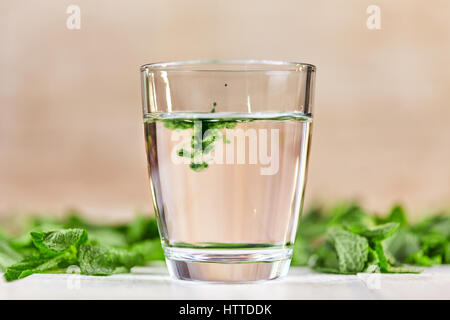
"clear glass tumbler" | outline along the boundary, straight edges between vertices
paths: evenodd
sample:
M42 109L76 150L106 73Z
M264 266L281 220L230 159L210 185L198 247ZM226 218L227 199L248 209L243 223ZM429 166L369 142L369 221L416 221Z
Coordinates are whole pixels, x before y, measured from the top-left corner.
M190 61L147 64L141 67L145 135L151 190L161 238L170 274L177 279L228 282L243 282L279 278L287 273L291 259L297 226L302 209L311 132L313 91L315 74L315 66L303 62L252 61Z

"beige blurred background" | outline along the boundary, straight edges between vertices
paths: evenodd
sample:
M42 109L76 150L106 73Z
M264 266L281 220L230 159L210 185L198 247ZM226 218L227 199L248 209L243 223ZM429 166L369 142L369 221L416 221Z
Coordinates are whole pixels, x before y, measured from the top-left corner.
M0 4L0 214L34 211L59 212L73 206L101 219L126 220L137 210L152 210L147 176L141 116L139 66L147 62L195 59L270 59L307 62L317 65L315 120L306 203L324 201L330 203L342 199L358 199L371 210L383 211L399 200L416 216L438 208L450 207L450 14L448 1L393 0L342 0L280 1L150 0L141 1L83 0L2 0ZM374 4L381 7L381 30L370 30L366 27L367 7ZM81 7L81 30L68 30L66 9L71 3Z

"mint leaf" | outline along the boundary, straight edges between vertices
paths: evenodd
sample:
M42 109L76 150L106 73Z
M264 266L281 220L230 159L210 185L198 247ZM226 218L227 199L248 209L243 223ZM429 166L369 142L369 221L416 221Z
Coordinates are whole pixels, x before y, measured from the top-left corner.
M132 244L137 242L146 240L151 239L159 239L160 238L157 224L156 219L152 218L148 218L141 216L139 216L127 226L125 230L126 238L129 244Z
M424 250L421 250L417 252L408 257L407 262L421 266L430 267L434 265L438 265L442 263L442 257L437 255L437 256L428 256Z
M307 263L315 270L320 272L329 273L342 273L339 269L339 262L337 254L334 248L328 240L327 242L320 246L316 251L311 257Z
M429 233L431 234L422 235L420 238L421 246L420 250L414 253L407 258L407 262L415 264L422 266L431 266L441 264L445 261L446 252L448 244L448 241L441 234L437 233Z
M21 236L10 239L10 244L13 248L17 250L28 249L35 249L32 241L31 232L47 232L52 230L56 230L62 228L62 225L58 223L52 219L45 218L39 217L41 218L35 218L27 223L26 232Z
M127 247L128 243L126 235L114 229L110 228L95 228L91 230L88 230L89 238L89 242L92 244L96 244L105 246L110 247Z
M33 269L41 264L45 263L48 259L47 258L33 257L31 258L30 258L10 266L7 268L4 276L7 281L15 280L20 278L20 275L24 272L28 270L33 270Z
M312 208L310 212L300 217L300 221L298 229L298 233L297 235L299 239L303 239L312 240L319 237L323 236L325 234L330 222L330 217L326 216L321 208Z
M401 229L391 237L384 241L385 245L386 251L390 255L395 258L395 260L401 263L406 262L407 258L420 250L420 244L419 237L406 228Z
M345 204L334 207L332 210L334 216L329 225L336 225L349 230L354 231L364 230L375 226L374 218L369 215L363 210L359 206L352 204Z
M399 227L399 223L390 222L392 223L388 223L376 226L371 228L363 229L358 230L358 234L371 240L372 241L380 241L385 239L389 237L395 233L398 229Z
M293 251L293 256L291 261L291 265L296 266L307 266L311 255L314 251L314 250L311 245L308 241L302 238L298 238L295 242L294 248Z
M75 262L72 254L68 252L50 258L46 257L32 257L20 262L10 266L6 268L6 271L4 276L7 281L10 281L20 279L35 273L42 273L50 271L54 272L62 266L65 267Z
M7 267L16 263L22 259L22 255L17 252L12 248L7 240L4 240L0 239L0 272L4 272Z
M7 267L4 277L8 281L19 279L35 273L41 273L50 271L54 272L60 268L65 267L71 264L76 264L76 250L79 245L87 241L87 234L85 230L81 229L69 229L46 232L30 232L32 242L39 251L39 255L28 257L21 261Z
M113 273L116 268L118 264L117 258L113 255L110 252L106 247L95 245L83 245L79 247L78 257L79 263L82 274L97 275L108 275Z
M78 257L79 265L82 273L89 275L108 275L121 272L129 272L129 269L133 266L143 264L145 261L142 255L136 252L130 252L126 250L105 247L97 245L92 245L86 244L79 247Z
M450 238L450 216L437 215L426 219L415 225L411 227L412 231L419 235L423 235L435 233L440 235L445 238Z
M366 239L348 231L337 228L331 228L328 233L336 251L339 262L339 271L345 273L356 273L362 271L368 258L368 243Z
M332 272L348 274L352 274L363 271L368 260L369 248L367 239L351 232L337 227L331 227L327 233L327 243L321 248L314 266L315 269L325 272Z
M86 230L80 229L68 229L66 230L62 230L46 232L31 232L31 235L33 243L40 251L41 253L52 254L56 254L66 250L73 246L77 246L87 241L88 237Z
M390 214L389 215L385 221L385 223L390 222L394 222L398 223L401 227L403 227L407 225L407 220L406 215L404 209L401 205L395 205L391 210Z
M160 238L152 240L148 240L136 243L131 247L131 251L141 256L142 256L145 261L164 260L165 258L163 250L161 244Z

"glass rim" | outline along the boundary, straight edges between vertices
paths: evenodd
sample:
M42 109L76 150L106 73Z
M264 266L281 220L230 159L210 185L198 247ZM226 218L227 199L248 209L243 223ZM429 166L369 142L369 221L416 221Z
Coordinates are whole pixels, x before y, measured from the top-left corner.
M308 63L281 61L275 60L186 60L184 61L178 61L158 62L145 64L140 67L140 72L149 71L173 71L196 72L221 72L225 71L232 72L253 72L282 71L293 72L316 71L316 66Z

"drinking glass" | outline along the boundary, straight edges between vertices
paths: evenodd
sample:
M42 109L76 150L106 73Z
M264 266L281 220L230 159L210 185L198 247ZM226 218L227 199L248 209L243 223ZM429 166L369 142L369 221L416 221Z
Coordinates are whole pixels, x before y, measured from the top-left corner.
M298 221L302 210L311 133L313 93L315 66L303 63L270 61L215 61L188 61L146 64L141 67L142 94L145 134L151 192L167 266L172 277L177 279L225 282L243 282L274 279L286 274L291 260Z

